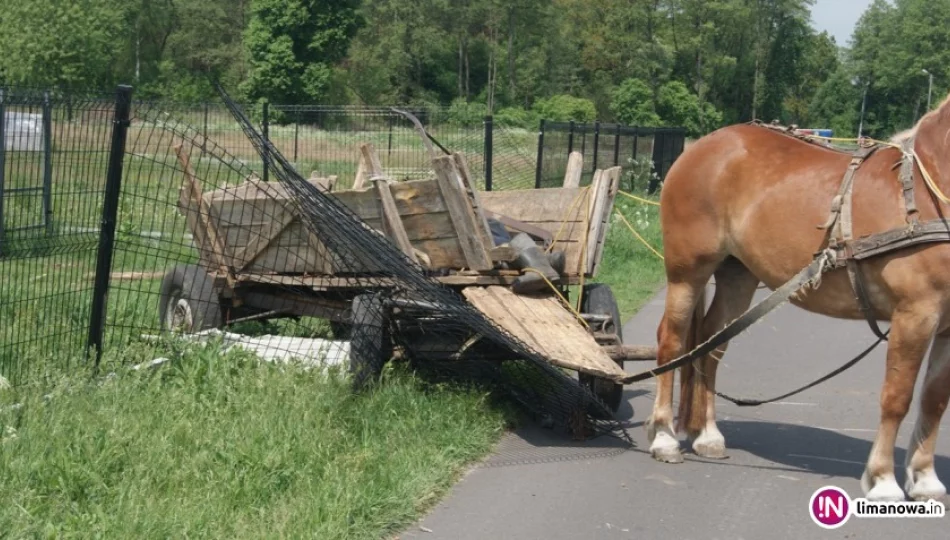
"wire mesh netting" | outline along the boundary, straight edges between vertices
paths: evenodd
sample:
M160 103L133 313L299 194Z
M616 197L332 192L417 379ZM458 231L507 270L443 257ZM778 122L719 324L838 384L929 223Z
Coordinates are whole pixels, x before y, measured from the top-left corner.
M381 165L390 151L388 132L366 127L364 142L353 137L346 144L360 152L345 171L316 159L304 166L299 137L294 149L255 113L222 96L233 122L241 128L242 144L231 136L226 148L204 127L204 113L178 116L156 103L132 102L129 122L122 119L129 97L52 98L47 94L7 92L3 98L5 147L0 153L0 270L4 278L0 284L0 375L17 383L50 367L90 361L88 346L108 365L140 365L176 359L189 344L213 341L249 350L268 362L296 362L349 376L357 390L371 389L388 363L401 361L431 380L481 384L516 403L542 421L584 436L625 431L613 417L623 387L595 369L580 374L564 368L545 351L545 341L579 330L595 350L619 318L614 301L601 285L584 285L584 306L568 304L577 277L591 276L588 255L600 248L586 241L596 225L589 212L610 207L590 188L538 191L548 201L530 209L544 228L529 233L485 208L508 201L510 208L525 207L522 193L502 190L478 195L479 153L444 135L429 137L425 119L397 112L407 131L397 145L395 128L389 169ZM513 166L505 177L532 176L531 168ZM569 342L569 354L584 357L590 350ZM379 125L395 124L388 111L379 115ZM510 306L522 303L531 309L518 314Z
M51 364L62 366L83 358L93 294L101 209L104 193L114 106L111 96L71 96L68 102L61 97L30 89L1 89L0 94L0 267L0 375L14 381L29 378L30 372Z

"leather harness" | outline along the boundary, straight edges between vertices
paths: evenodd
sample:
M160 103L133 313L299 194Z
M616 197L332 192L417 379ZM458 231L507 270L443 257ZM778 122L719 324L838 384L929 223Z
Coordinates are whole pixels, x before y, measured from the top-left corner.
M911 136L902 142L902 157L900 163L899 180L901 184L907 225L854 239L853 234L852 196L855 174L862 164L875 152L888 146L878 143L861 146L851 153L852 159L844 175L837 194L832 201L829 218L819 229L829 230L828 247L835 253L833 267L846 267L857 303L871 330L879 339L886 340L886 333L881 331L871 303L869 291L860 265L861 261L919 244L934 242L950 242L950 222L942 218L921 222L915 200L914 151L915 136ZM820 144L807 135L800 135L792 128L756 123L812 144Z

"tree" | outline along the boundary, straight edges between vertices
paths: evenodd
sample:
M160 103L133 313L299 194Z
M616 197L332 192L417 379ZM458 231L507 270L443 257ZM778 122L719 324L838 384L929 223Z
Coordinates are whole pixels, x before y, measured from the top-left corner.
M250 100L266 99L281 103L323 102L330 92L334 74L333 66L345 57L349 43L361 23L357 13L358 0L253 0L251 6L251 18L243 39L250 61L250 72L243 86L245 93Z
M618 121L627 125L642 126L658 126L662 122L656 110L653 90L643 81L634 77L623 82L613 93L610 109Z

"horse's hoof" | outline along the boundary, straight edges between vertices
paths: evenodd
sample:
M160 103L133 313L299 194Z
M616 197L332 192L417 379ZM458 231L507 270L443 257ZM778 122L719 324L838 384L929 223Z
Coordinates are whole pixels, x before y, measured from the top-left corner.
M933 471L918 474L915 482L913 471L907 470L907 480L905 486L908 495L912 500L919 501L926 501L931 500L940 501L946 496L947 490L943 483L939 480Z
M679 441L668 433L664 431L656 432L656 437L651 445L650 450L653 457L657 460L666 463L683 463L683 457L679 445Z
M704 458L720 460L729 458L726 452L725 440L721 433L717 431L709 432L704 430L694 441L692 445L693 451L699 456Z
M861 484L867 500L873 502L898 502L905 501L906 497L904 492L892 477L877 480L873 485L870 477L866 470L862 476Z
M654 459L660 462L672 464L684 463L684 459L682 453L678 450L661 449L663 450L655 450L651 451Z
M726 451L725 445L722 443L710 442L708 443L694 443L693 448L694 452L699 456L708 459L723 460L729 457Z

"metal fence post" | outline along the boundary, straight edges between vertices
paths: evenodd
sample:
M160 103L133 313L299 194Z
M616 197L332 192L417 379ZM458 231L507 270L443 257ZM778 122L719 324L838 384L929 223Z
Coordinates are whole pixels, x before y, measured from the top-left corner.
M593 157L592 171L596 172L598 163L599 146L600 126L600 122L595 120L594 131Z
M113 125L106 183L100 223L100 232L87 349L95 349L95 369L97 372L102 355L106 311L115 238L116 223L121 186L126 141L130 115L132 88L126 85L121 85L117 87Z
M571 120L569 123L568 147L568 156L573 152L575 124L574 120Z
M298 147L299 135L300 113L300 109L297 109L294 120L294 163L296 164L298 161Z
M203 131L202 149L203 153L207 153L208 126L209 112L209 104L205 102L204 106Z
M621 128L620 124L615 124L615 135L614 148L613 165L618 167L619 163L620 143L620 134Z
M6 139L5 130L6 119L4 96L4 91L0 88L0 257L3 253L5 234L4 207L4 191L5 169Z
M51 119L52 109L48 90L44 95L42 114L43 142L43 152L44 156L43 175L42 197L43 219L47 235L51 236L53 232L52 213L52 161L51 157L52 147Z
M542 175L542 168L544 152L545 119L541 119L540 122L538 142L537 157L536 169L535 188L538 189L541 187Z
M263 104L262 117L262 133L265 144L263 148L263 182L269 182L269 152L267 143L269 142L269 104L266 100Z
M489 115L484 118L484 163L485 185L486 191L492 191L493 183L493 117Z

